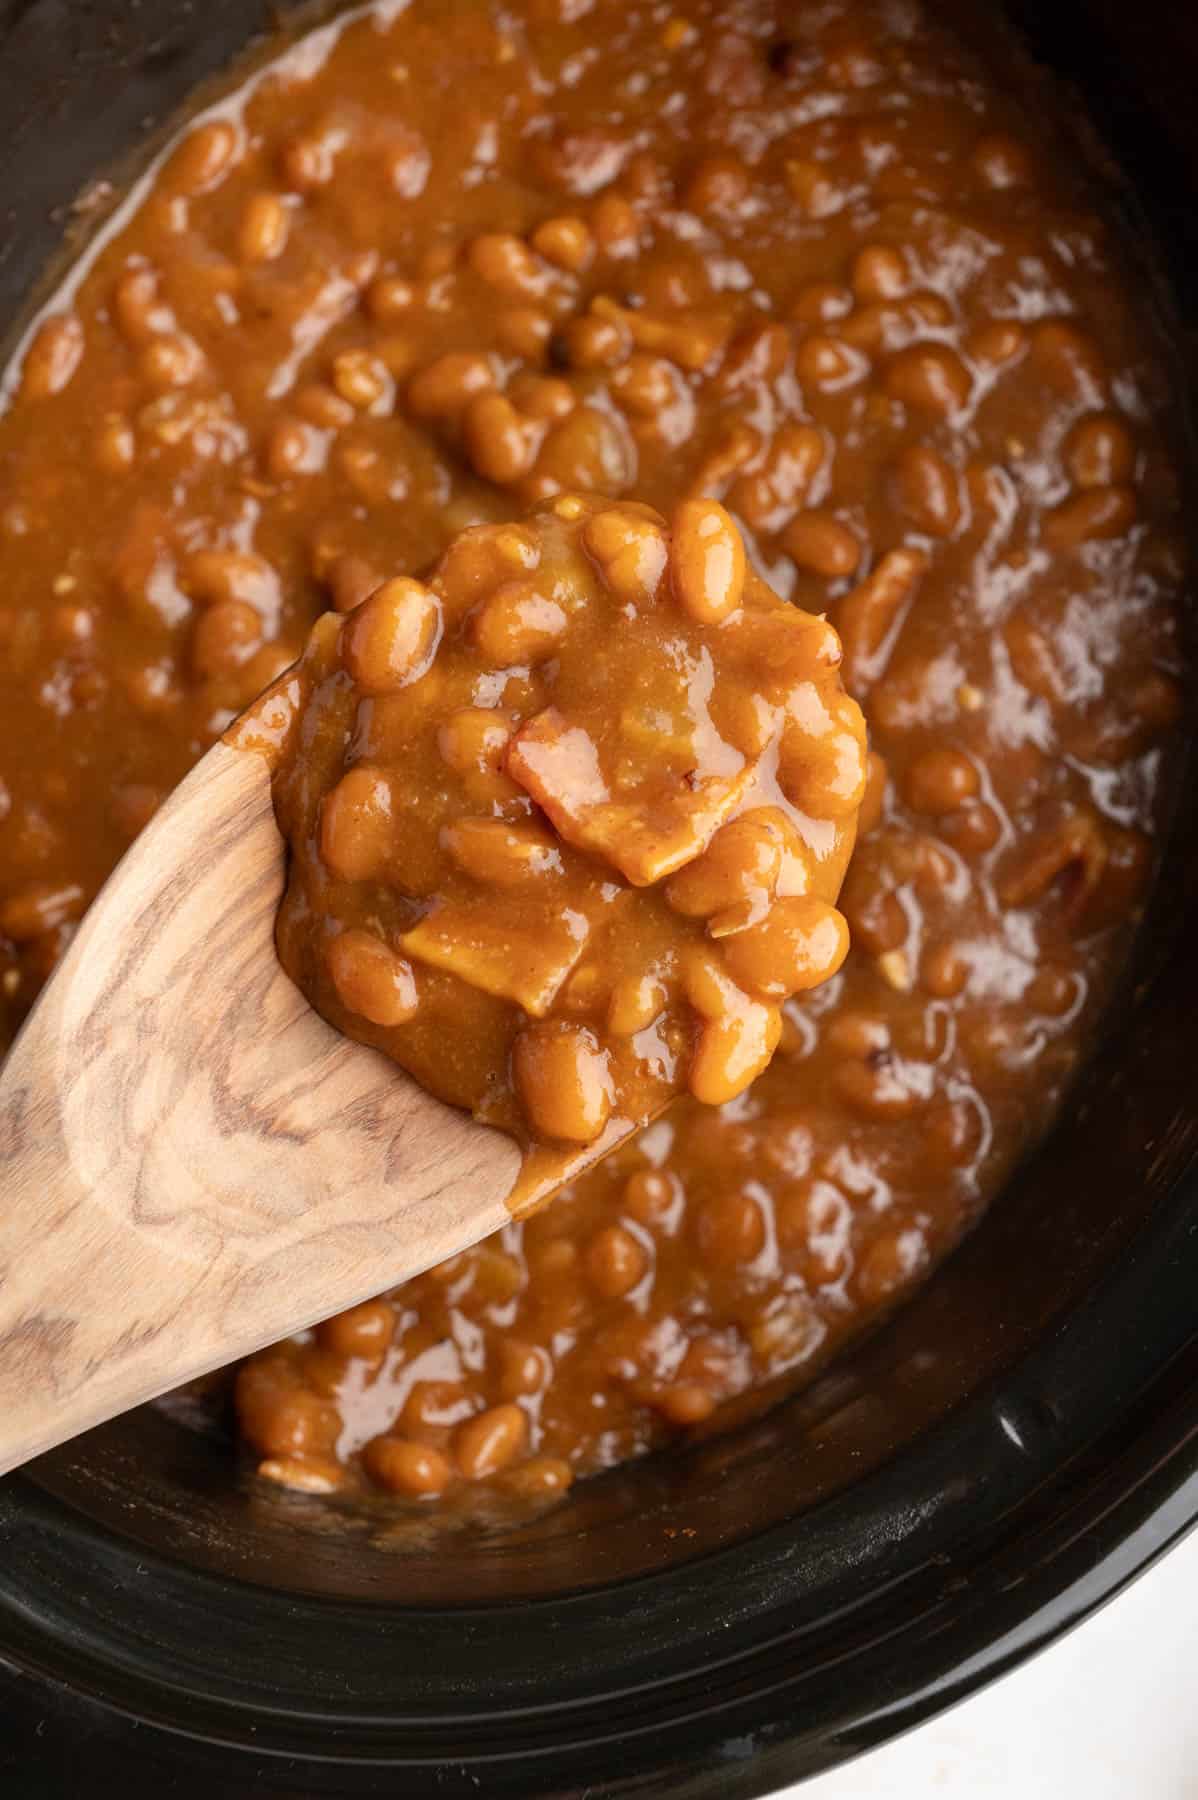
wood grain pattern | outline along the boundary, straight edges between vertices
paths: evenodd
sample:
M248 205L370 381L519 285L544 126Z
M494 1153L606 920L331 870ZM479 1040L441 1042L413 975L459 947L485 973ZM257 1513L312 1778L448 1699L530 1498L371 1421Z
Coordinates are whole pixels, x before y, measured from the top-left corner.
M478 1240L503 1224L521 1156L513 1142L427 1095L383 1057L341 1037L314 1013L277 964L273 935L285 857L273 818L267 764L259 755L219 745L204 758L138 840L95 903L17 1042L0 1078L0 1473L97 1422L369 1296Z

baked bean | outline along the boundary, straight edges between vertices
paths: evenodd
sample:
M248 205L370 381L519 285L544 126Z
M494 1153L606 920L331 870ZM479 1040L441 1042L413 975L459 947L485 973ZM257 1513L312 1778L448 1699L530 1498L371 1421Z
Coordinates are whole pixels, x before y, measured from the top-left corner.
M1042 540L1055 550L1067 550L1088 542L1125 536L1137 519L1138 505L1135 490L1128 486L1096 487L1085 488L1043 516Z
M456 1430L454 1441L454 1455L460 1473L468 1480L482 1480L507 1467L522 1453L528 1438L527 1417L518 1405L509 1402L500 1404L468 1420Z
M998 887L998 897L1005 907L1022 907L1042 900L1062 877L1069 877L1065 906L1066 916L1073 922L1081 917L1103 878L1110 852L1102 829L1090 812L1076 812L1025 844L1019 857L1009 865Z
M327 137L313 135L296 138L284 146L280 158L280 167L290 189L302 194L309 194L328 184L333 178L337 146L335 141Z
M715 500L698 499L683 502L673 517L670 571L675 595L685 611L702 624L721 624L740 607L745 577L745 551L739 532L725 509Z
M1016 677L1030 692L1054 705L1061 703L1065 700L1065 680L1052 646L1025 609L1017 609L1003 628L1002 637Z
M296 1492L325 1496L335 1493L346 1485L346 1472L336 1461L329 1458L267 1458L260 1463L256 1472L258 1477Z
M192 197L208 192L222 181L236 162L239 152L239 133L229 120L215 119L197 127L186 134L170 153L162 170L162 179L168 187L185 196Z
M383 583L351 613L342 629L341 646L343 664L357 685L367 694L390 693L419 679L432 664L441 632L441 613L437 597L422 583L408 577L398 577Z
M1111 414L1094 414L1081 419L1071 430L1065 441L1064 460L1074 485L1083 489L1102 488L1128 483L1134 471L1135 451L1130 432L1121 420Z
M969 964L958 945L947 940L928 948L922 959L920 969L921 985L936 998L953 998L963 991L969 979Z
M471 398L495 385L495 376L488 356L472 352L450 352L435 359L409 381L406 392L407 407L415 417L434 419L452 418L461 413Z
M873 884L867 875L851 865L840 900L840 907L847 921L853 945L868 954L877 956L899 947L906 941L909 929L906 913L896 894L883 886Z
M132 345L141 346L157 334L172 329L175 323L172 311L159 299L158 275L152 268L143 265L130 268L122 276L114 288L112 306L113 314L122 334Z
M827 1029L826 1038L829 1048L842 1055L868 1057L889 1049L891 1042L890 1029L884 1020L874 1015L850 1011L842 1013L831 1021Z
M153 661L133 666L126 679L125 689L131 704L137 712L146 717L160 717L173 711L182 701L182 691L175 679L174 665L160 661Z
M652 420L677 401L679 374L672 364L662 358L636 351L613 376L612 387L624 411Z
M270 474L279 481L285 481L295 476L318 473L325 467L327 459L327 441L324 434L303 421L283 419L271 431L266 450L266 465Z
M817 1346L824 1334L824 1328L808 1296L795 1293L782 1293L761 1305L745 1334L751 1351L770 1369L781 1372L798 1364Z
M691 1094L704 1105L721 1106L744 1091L768 1064L777 1047L781 1032L781 1015L778 1008L747 1000L743 1005L705 1022L691 1063L688 1080Z
M257 610L245 601L233 599L214 604L199 615L193 627L190 647L191 665L201 678L228 674L245 663L262 642L262 619Z
M866 781L866 726L859 706L846 695L840 695L832 708L824 709L819 732L805 716L802 730L790 725L783 734L779 763L779 780L787 796L795 806L816 819L848 818L860 808Z
M644 310L622 308L607 296L599 295L592 303L592 311L600 317L625 326L633 343L643 349L665 357L689 373L698 374L712 369L718 362L732 334L733 316L724 312L681 311L664 316L653 315Z
M664 521L653 517L646 517L626 509L612 507L592 516L583 528L582 541L601 568L607 586L621 599L632 601L642 600L656 593L664 575L669 555L664 532Z
M643 1279L649 1261L640 1242L623 1226L611 1225L600 1230L592 1239L586 1251L585 1260L588 1276L595 1290L604 1298L613 1299L624 1297Z
M888 643L929 568L929 558L918 550L906 548L887 552L868 576L841 601L835 617L845 656L845 676L850 689L859 689L883 671Z
M503 1485L509 1491L526 1500L541 1500L559 1496L565 1493L574 1481L573 1471L564 1459L551 1457L534 1457L508 1471L503 1479Z
M886 244L866 245L854 259L851 278L852 289L858 301L866 302L891 300L902 295L910 284L906 260L901 250Z
M142 353L140 366L147 382L159 389L176 389L186 387L197 379L204 369L203 353L195 342L184 334L170 333L151 340Z
M708 1388L693 1382L675 1382L654 1398L654 1404L663 1417L674 1425L682 1427L699 1424L711 1416L716 1407L716 1398Z
M708 1200L698 1214L697 1227L698 1244L704 1260L718 1268L754 1260L764 1247L766 1236L765 1223L760 1205L752 1195L743 1191L723 1193Z
M79 884L70 882L37 882L18 889L0 901L0 936L17 943L25 943L51 932L66 922L75 920L82 915L86 902L85 892Z
M338 395L356 410L368 412L390 411L395 386L388 371L376 357L363 350L350 350L341 353L333 360L332 380Z
M334 432L341 430L353 422L356 408L340 395L322 383L312 383L296 390L292 402L296 412L308 423L323 431Z
M479 708L467 708L455 713L441 726L438 736L438 746L443 759L459 773L495 773L500 767L511 737L511 726L503 716L493 711Z
M374 880L384 871L390 859L394 817L390 784L380 771L359 765L350 769L326 797L321 808L320 853L329 870L340 879L352 881Z
M363 1463L374 1480L393 1492L414 1498L433 1498L443 1492L452 1479L451 1465L445 1455L436 1448L410 1439L382 1436L371 1440L362 1451Z
M967 856L985 854L996 846L1002 836L1003 828L1001 819L993 807L976 803L965 803L957 811L941 819L939 829L944 838L957 850Z
M681 1196L681 1188L677 1177L664 1170L640 1169L630 1176L624 1186L620 1202L622 1210L642 1225L662 1230L678 1207Z
M329 568L325 578L334 607L339 612L349 612L356 608L382 585L382 579L373 565L360 557L347 554L336 558Z
M264 192L254 195L248 203L242 216L238 240L241 261L252 264L275 261L286 248L290 225L289 211L279 195Z
M575 216L566 215L547 220L532 233L532 248L547 261L564 270L575 273L585 270L593 259L595 252L594 239L585 221Z
M585 370L617 367L625 361L632 349L632 336L622 319L588 315L570 320L562 327L559 340L565 361L574 368Z
M122 474L132 468L136 459L136 437L128 421L118 417L108 419L96 437L94 454L96 464L103 472L114 475Z
M895 463L895 478L899 507L921 532L938 537L951 536L957 529L961 514L961 506L958 476L943 456L927 445L911 445L901 451Z
M567 615L559 602L539 592L532 581L514 580L500 585L471 617L471 634L480 652L489 663L499 667L509 667L536 662L553 654L567 626Z
M610 192L598 198L591 211L590 222L596 245L600 254L609 257L627 257L634 254L639 246L640 220L633 206L621 196Z
M476 394L467 404L463 417L463 435L468 458L478 474L500 485L510 485L529 473L535 462L541 434L532 431L506 395L491 391Z
M869 373L869 360L859 351L841 340L821 334L812 334L803 339L795 352L795 367L800 380L804 385L825 392L839 391L863 380Z
M733 485L728 495L729 504L754 531L763 532L782 529L805 501L824 468L827 449L823 433L814 426L784 426L776 433L761 471L742 475ZM735 440L732 448L739 448L740 440Z
M783 167L788 190L808 220L818 221L832 217L844 207L847 197L845 190L828 167L812 160L799 158L788 160Z
M546 1350L539 1345L506 1337L499 1342L499 1386L504 1398L513 1401L536 1393L543 1389L550 1377L551 1363Z
M416 1013L420 1001L411 965L379 938L366 931L351 929L343 931L330 942L327 953L329 973L342 1004L350 1011L380 1026L391 1027L404 1023Z
M685 210L722 219L733 219L739 215L751 191L751 176L743 161L735 154L724 153L707 156L694 169L683 192L682 203Z
M553 331L552 321L548 314L534 307L511 307L503 310L496 316L495 329L499 346L510 354L528 362L542 362L547 355Z
M297 1386L275 1385L263 1381L251 1363L243 1368L238 1377L238 1413L243 1432L256 1449L265 1455L280 1457L326 1453L332 1449L340 1432L341 1420L335 1403Z
M885 372L884 380L887 393L910 409L942 418L952 417L966 406L972 390L972 381L964 364L955 352L942 344L915 344L893 356Z
M373 1363L381 1361L395 1336L396 1320L394 1308L382 1298L364 1302L323 1322L317 1329L317 1340L322 1347L341 1357L356 1358Z
M969 355L976 361L994 367L1001 367L1014 363L1027 349L1027 333L1018 322L1011 320L994 320L986 323L973 332L968 341Z
M915 811L935 815L952 813L977 795L980 787L980 779L976 766L966 754L947 746L940 746L924 752L908 767L903 784L904 798Z
M879 1237L867 1251L855 1276L854 1285L859 1299L866 1304L876 1304L887 1298L900 1287L908 1284L927 1260L927 1247L922 1235L916 1228L894 1230Z
M412 282L398 275L390 274L379 277L371 282L365 293L364 302L368 314L377 323L388 325L402 321L416 301L416 290Z
M524 1287L525 1273L521 1263L511 1256L489 1244L484 1244L477 1247L472 1256L470 1286L467 1294L462 1297L462 1304L474 1309L506 1306Z
M577 397L569 382L522 371L513 378L508 391L512 400L518 409L527 419L544 424L559 422L573 412L577 404Z
M780 999L821 984L838 971L848 951L848 929L841 914L823 900L808 895L776 900L763 921L723 940L724 954L733 977L749 990L764 997Z
M854 297L851 290L832 282L813 282L801 289L793 306L792 315L796 322L812 326L827 325L843 318L853 310Z
M21 369L21 392L23 397L34 400L50 397L61 392L71 380L83 356L85 345L82 325L74 314L65 314L46 317L38 327L25 353Z
M1028 985L1024 997L1029 1008L1036 1013L1058 1018L1068 1011L1080 997L1081 986L1075 972L1045 964Z
M448 1432L472 1416L472 1403L466 1384L460 1380L446 1379L422 1379L413 1383L400 1413L400 1421L405 1431L413 1435L429 1435ZM465 1258L454 1258L429 1273L429 1278L439 1277L442 1285L451 1284L461 1272Z
M976 1154L980 1140L981 1124L976 1108L961 1100L951 1100L941 1095L927 1110L921 1119L921 1132L934 1157L946 1167L958 1167L970 1161Z
M921 1110L925 1102L918 1089L908 1083L890 1058L883 1054L880 1058L844 1061L835 1069L834 1080L836 1092L852 1111L866 1119L891 1123L906 1119Z
M544 878L546 871L560 866L560 853L551 837L535 825L511 824L499 818L457 819L443 829L443 839L445 846L459 867L479 881L502 887L518 888L536 884Z
M530 1026L517 1037L513 1051L513 1072L525 1109L538 1134L547 1138L584 1144L593 1142L603 1132L612 1108L612 1085L607 1056L592 1033L585 1028L547 1024Z
M469 249L468 257L471 267L489 284L511 299L528 300L539 298L548 287L548 276L543 261L519 238L512 234L492 233L475 238Z
M1106 388L1106 369L1101 353L1092 338L1072 324L1061 320L1048 320L1038 324L1031 333L1029 350L1037 372L1057 392L1068 398L1082 397L1095 404Z
M265 644L250 656L241 667L238 678L238 702L243 705L261 694L298 660L299 648L283 639Z
M685 916L707 918L716 926L716 915L729 913L734 921L742 922L742 909L750 919L760 918L772 900L783 865L784 852L793 855L796 835L783 814L772 808L757 808L724 825L714 836L705 852L671 879L666 890L670 906Z
M594 406L580 405L548 434L536 464L535 479L541 484L536 497L559 492L588 491L602 495L615 495L626 489L635 465L635 452L626 433L614 419Z
M826 511L814 510L798 515L782 534L782 546L800 568L829 580L846 578L856 572L861 559L861 546L857 537L850 527Z
M734 339L723 362L720 375L720 386L725 392L742 391L763 382L775 381L782 377L791 360L792 334L781 324L775 323L748 328Z

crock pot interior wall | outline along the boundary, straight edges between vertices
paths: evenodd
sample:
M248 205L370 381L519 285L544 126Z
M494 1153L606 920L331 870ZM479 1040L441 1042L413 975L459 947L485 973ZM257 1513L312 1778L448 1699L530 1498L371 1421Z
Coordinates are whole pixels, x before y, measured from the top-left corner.
M972 1464L939 1467L956 1500L1019 1480L1031 1439L1052 1462L1054 1432L1082 1412L1077 1388L1055 1389L1018 1372L1021 1358L1099 1282L1147 1219L1156 1226L1190 1203L1179 1181L1191 1160L1195 1123L1192 1073L1198 1016L1198 956L1180 927L1192 910L1198 864L1189 816L1182 819L1125 999L1113 1009L1106 1041L1052 1138L1022 1171L981 1226L911 1307L813 1389L737 1435L584 1483L563 1506L519 1530L399 1551L378 1546L368 1530L321 1529L321 1512L306 1502L260 1496L236 1481L231 1448L150 1412L111 1424L5 1486L0 1524L81 1515L114 1535L201 1568L291 1591L427 1606L562 1593L672 1568L776 1526L852 1483L854 1504L869 1508L869 1475L971 1394ZM75 195L279 16L275 6L216 0L194 10L167 0L9 0L0 17L0 321L17 319L31 285L58 245ZM1193 198L1195 162L1185 167L1188 85L1175 77L1196 24L1164 3L1128 17L1111 6L1102 28L1132 33L1128 62L1115 63L1091 24L1109 9L1072 0L1048 9L1014 6L1035 50L1095 95L1092 111L1131 177L1168 259ZM1126 1320L1127 1341L1107 1344L1108 1366L1092 1370L1114 1408L1189 1336L1187 1320ZM848 1496L805 1519L801 1547L816 1592L843 1548ZM1180 105L1178 138L1128 90L1127 70ZM1168 270L1187 319L1197 319L1198 270ZM910 1495L913 1518L945 1494ZM1143 23L1156 12L1155 38Z

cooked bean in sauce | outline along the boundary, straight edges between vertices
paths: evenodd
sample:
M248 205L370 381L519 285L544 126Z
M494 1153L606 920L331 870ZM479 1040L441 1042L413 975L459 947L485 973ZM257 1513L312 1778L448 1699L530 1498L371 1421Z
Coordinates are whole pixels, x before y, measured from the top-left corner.
M581 848L581 812L564 805L552 763L570 714L548 690L565 604L530 568L457 565L476 674L434 730L418 697L435 687L446 636L436 573L456 543L519 542L572 496L645 520L639 546L619 532L586 552L606 621L602 650L626 658L617 597L662 555L650 507L693 551L671 595L693 643L717 641L744 544L746 577L828 623L844 649L839 675L869 729L869 757L842 786L838 750L828 765L797 759L785 805L815 819L819 793L862 783L858 839L837 905L852 947L842 968L810 992L787 993L797 953L785 912L718 942L728 979L778 1020L771 1064L743 1092L684 1097L550 1205L403 1287L249 1360L235 1379L237 1416L249 1455L266 1480L315 1496L395 1495L394 1506L449 1514L503 1496L542 1506L588 1473L695 1431L708 1431L783 1378L797 1382L911 1292L991 1201L1014 1159L1050 1119L1123 956L1155 859L1157 796L1181 712L1177 479L1165 431L1168 376L1118 245L1095 210L1071 121L1060 134L915 0L414 0L350 15L275 60L190 127L42 314L13 364L0 435L0 1017L16 1027L112 865L193 761L295 660L321 616L366 738L327 770L319 839L296 858L342 897L319 977L362 1034L415 1045L434 984L453 981L401 919L400 890L427 898L450 880L489 919L508 917L525 872L558 847L623 893L652 895L611 857L630 841ZM650 960L587 992L585 951L556 988L581 1009L481 1025L495 996L471 983L460 1097L476 1103L469 1070L505 1067L501 1104L540 1106L552 1134L601 1130L613 1045L635 1043L673 1003ZM663 877L673 930L752 902L785 852L767 820L728 817L700 855ZM436 832L404 834L408 867L391 862L405 767L436 772ZM749 698L721 679L711 695L721 742L751 743L762 722ZM556 706L564 723L540 730L541 792L514 779L509 744Z
M731 515L714 499L684 500L670 522L647 506L563 494L518 524L472 527L451 544L427 583L403 575L386 580L345 617L322 615L298 669L263 701L268 716L292 708L273 785L278 820L290 847L290 878L277 929L281 959L325 1017L390 1054L437 1093L536 1146L607 1145L656 1114L680 1089L713 1106L736 1099L770 1061L782 1033L782 1003L834 976L848 951L847 925L835 908L867 779L864 719L841 685L842 648L833 626L777 598L751 569Z

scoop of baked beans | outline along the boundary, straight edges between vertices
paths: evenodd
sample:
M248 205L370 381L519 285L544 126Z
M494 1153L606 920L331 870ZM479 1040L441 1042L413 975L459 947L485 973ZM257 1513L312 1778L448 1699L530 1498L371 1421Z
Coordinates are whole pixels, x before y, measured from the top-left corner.
M863 715L840 685L841 642L830 624L781 601L750 568L734 521L716 500L686 500L668 522L648 506L566 494L516 524L479 526L462 532L426 582L400 574L316 625L298 670L287 679L293 710L275 780L275 806L292 858L278 936L284 963L316 1007L339 1028L382 1049L434 1091L533 1143L589 1145L645 1119L681 1089L716 1105L741 1093L768 1063L779 1041L784 1000L833 976L847 953L848 931L835 903L853 843L867 769Z

